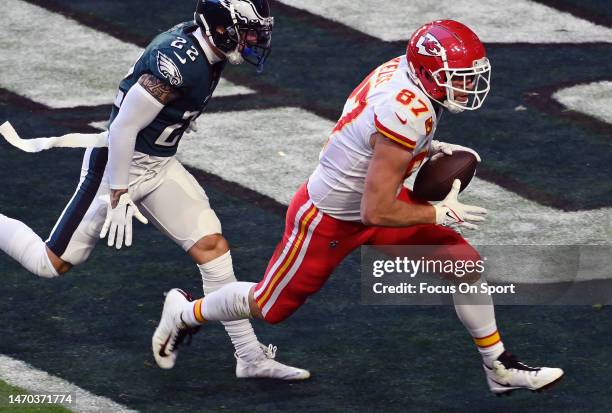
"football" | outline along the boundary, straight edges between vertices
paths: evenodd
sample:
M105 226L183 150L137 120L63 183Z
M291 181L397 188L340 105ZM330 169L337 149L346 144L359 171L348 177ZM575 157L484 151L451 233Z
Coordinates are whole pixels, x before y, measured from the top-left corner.
M454 179L461 179L461 192L468 186L476 171L478 162L476 158L472 153L465 151L454 151L452 155L446 155L438 157L435 159L426 161L419 170L415 179L413 190L413 195L417 198L429 201L439 201L444 199L450 190Z

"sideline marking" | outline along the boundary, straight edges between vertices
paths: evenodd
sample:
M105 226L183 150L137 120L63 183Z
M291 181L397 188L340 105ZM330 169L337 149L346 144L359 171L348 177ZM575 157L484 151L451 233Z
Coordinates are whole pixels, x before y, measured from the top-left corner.
M60 378L50 375L44 371L38 370L24 362L0 354L0 378L11 385L22 388L31 393L37 394L60 393L76 393L76 404L63 404L62 406L76 412L89 413L99 412L102 413L112 412L117 413L129 413L136 412L107 398L95 395L75 385Z

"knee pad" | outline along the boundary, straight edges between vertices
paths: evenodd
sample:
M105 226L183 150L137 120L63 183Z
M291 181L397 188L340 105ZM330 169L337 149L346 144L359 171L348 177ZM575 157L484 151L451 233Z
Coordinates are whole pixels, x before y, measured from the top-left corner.
M185 251L187 251L195 245L202 238L210 235L223 233L221 223L214 211L211 209L205 209L201 211L198 211L197 215L191 215L197 217L193 223L193 217L183 225L185 226L189 225L189 230L183 230L184 235L169 234L171 237L182 246Z
M222 230L221 223L216 214L212 209L206 209L200 213L198 218L197 227L200 233L204 236L215 234L221 234Z

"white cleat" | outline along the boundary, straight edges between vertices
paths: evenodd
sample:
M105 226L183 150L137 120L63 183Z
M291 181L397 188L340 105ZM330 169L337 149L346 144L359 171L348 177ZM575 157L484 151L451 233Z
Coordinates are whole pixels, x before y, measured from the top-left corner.
M189 338L199 330L199 327L189 327L182 321L181 313L186 301L192 301L191 296L187 293L179 289L172 289L167 293L164 304L160 322L153 335L152 340L152 349L155 360L158 366L164 369L170 369L174 367L179 346L187 335Z
M306 370L286 365L274 360L276 353L277 347L272 345L266 346L262 344L263 354L261 358L252 362L248 362L240 358L235 354L237 362L236 367L236 376L239 378L267 378L285 380L305 380L310 378L310 372Z
M540 392L551 387L562 379L564 375L563 369L557 368L541 367L533 368L517 360L515 356L505 350L493 363L491 368L485 365L483 367L485 371L487 382L491 391L498 396L505 395L509 395L513 390L523 389Z

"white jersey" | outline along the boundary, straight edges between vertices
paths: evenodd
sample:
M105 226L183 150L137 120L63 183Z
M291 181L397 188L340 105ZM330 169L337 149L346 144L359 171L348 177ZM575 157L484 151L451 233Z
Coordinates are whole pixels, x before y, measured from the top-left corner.
M437 115L431 101L408 76L408 64L405 56L400 56L378 67L355 89L346 102L342 115L320 155L320 163L308 180L308 190L312 201L319 210L335 218L347 221L361 221L360 209L367 171L373 152L371 137L376 131L396 143L398 150L407 150L413 153L413 159L406 172L406 177L416 171L426 156L437 125Z

